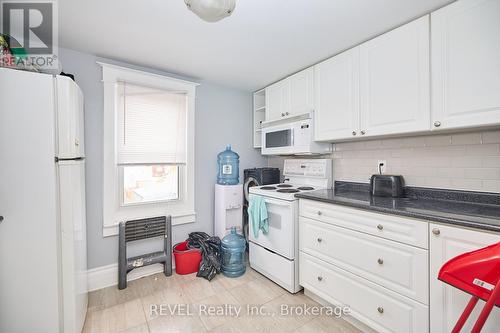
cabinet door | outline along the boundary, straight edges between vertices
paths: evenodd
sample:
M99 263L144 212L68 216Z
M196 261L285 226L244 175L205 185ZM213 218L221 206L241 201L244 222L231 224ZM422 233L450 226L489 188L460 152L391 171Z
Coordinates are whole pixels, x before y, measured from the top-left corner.
M484 247L500 241L500 234L493 234L446 226L430 224L430 311L431 333L451 332L456 322L463 311L471 296L464 292L448 285L442 282L437 279L438 273L443 264L457 255ZM490 333L497 332L500 325L500 308L494 308L482 331L484 333ZM480 311L484 305L484 301L479 301L473 313L462 330L462 332L470 332L475 322Z
M368 136L416 132L430 130L430 111L429 46L429 16L425 16L419 19L369 41L360 46L361 98L361 134Z
M58 132L58 157L67 159L84 156L84 142L83 123L84 119L83 96L78 86L68 77L57 76L57 110Z
M500 124L500 0L461 0L432 13L432 86L433 92L432 109L433 129L455 128Z
M314 67L314 75L315 83L314 88L315 94L315 141L322 141L350 138L359 134L359 48L356 47L321 63Z
M285 116L287 111L289 114L290 104L290 80L285 79L270 86L266 88L266 121L279 119Z
M289 115L294 115L306 113L313 111L314 107L313 95L314 79L314 71L312 67L293 75L289 79L288 77L290 88L290 110L285 110L289 112Z
M63 298L64 310L64 327L72 332L80 332L83 327L88 302L87 293L87 257L86 234L85 189L85 166L84 161L62 161L58 163L59 169L60 224L61 230L61 250L62 272L62 283L64 291Z
M54 85L52 76L3 68L0 68L0 152L1 156L0 175L0 215L4 217L0 224L0 332L59 332L60 312L60 292L58 276L58 257L61 253L58 244L58 233L56 208L56 173L54 159ZM29 87L29 96L25 91Z

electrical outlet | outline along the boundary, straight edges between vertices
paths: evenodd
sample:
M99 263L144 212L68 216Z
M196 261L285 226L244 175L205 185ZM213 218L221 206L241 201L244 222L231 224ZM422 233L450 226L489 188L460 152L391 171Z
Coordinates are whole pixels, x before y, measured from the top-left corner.
M377 163L377 171L381 174L385 174L385 173L387 169L387 162L384 160L379 160Z

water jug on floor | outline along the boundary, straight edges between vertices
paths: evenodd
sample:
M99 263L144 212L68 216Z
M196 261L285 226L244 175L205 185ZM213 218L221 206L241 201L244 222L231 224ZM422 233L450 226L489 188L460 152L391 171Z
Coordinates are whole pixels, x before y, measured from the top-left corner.
M231 150L231 146L229 144L226 148L226 150L218 154L217 158L218 166L218 172L217 183L221 185L235 185L239 183L239 155Z
M222 254L222 272L225 276L234 278L242 275L245 273L246 269L245 257L246 243L244 236L237 234L235 226L231 228L231 233L227 235L223 238L221 242Z

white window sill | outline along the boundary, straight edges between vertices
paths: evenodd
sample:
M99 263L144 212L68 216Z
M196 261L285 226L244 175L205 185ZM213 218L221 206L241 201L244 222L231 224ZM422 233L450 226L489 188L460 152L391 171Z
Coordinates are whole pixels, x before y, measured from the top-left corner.
M193 223L196 221L196 212L186 214L172 215L172 226ZM103 237L108 237L117 236L119 233L119 228L118 223L113 225L103 226Z

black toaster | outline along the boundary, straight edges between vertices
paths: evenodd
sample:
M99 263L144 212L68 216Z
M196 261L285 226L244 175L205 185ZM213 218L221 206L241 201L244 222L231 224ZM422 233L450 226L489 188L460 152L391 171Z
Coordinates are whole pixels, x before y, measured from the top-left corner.
M394 175L372 175L370 181L370 187L372 196L391 197L396 198L404 196L404 181L402 176Z

